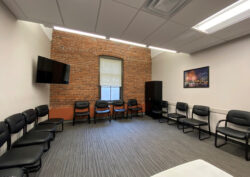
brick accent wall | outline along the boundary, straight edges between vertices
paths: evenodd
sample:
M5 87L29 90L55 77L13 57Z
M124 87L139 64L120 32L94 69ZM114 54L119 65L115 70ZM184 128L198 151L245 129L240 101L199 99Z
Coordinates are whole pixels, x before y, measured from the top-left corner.
M67 85L51 84L50 89L50 103L51 111L50 116L53 117L59 116L68 119L72 119L73 115L73 106L75 101L80 100L86 100L90 101L93 115L93 106L95 101L99 99L99 92L98 88L99 84L99 56L104 55L116 57L123 59L123 98L125 102L131 98L136 98L140 104L144 104L144 89L145 81L151 81L151 56L149 48L142 48L124 44L113 42L109 40L98 39L54 30L51 48L51 58L58 61L70 64L71 68L70 73L70 83Z

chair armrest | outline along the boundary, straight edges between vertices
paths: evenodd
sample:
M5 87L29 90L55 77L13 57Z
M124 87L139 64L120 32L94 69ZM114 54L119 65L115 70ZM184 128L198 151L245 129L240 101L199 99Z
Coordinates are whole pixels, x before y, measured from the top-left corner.
M226 123L226 120L221 120L217 123L216 128L217 129L218 128L220 123L225 121Z
M137 107L141 107L142 109L142 105L141 104L137 104Z

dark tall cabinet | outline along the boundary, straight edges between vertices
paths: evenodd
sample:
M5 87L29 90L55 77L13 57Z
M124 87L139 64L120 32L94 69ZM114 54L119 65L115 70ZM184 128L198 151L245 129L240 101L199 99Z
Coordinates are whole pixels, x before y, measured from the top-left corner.
M146 114L153 117L155 116L152 114L152 110L154 109L158 109L161 110L162 92L162 81L150 81L145 83L145 100Z

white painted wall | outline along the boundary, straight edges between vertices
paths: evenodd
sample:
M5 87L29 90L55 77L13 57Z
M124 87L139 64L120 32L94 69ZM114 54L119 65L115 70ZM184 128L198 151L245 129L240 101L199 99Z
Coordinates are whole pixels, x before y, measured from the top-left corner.
M50 42L39 24L29 23L30 22L17 21L16 19L0 1L0 94L0 121L2 121L8 116L42 104L49 104L49 85L45 84L35 84L37 58L38 55L50 57Z
M209 107L212 109L211 118L212 129L214 132L217 121L221 119L225 119L225 116L228 110L235 109L250 111L250 40L250 36L248 36L243 38L193 55L165 53L160 54L152 58L152 80L163 80L163 98L171 103L170 109L174 112L175 104L178 101L187 102L191 108L195 104L211 106ZM184 70L202 67L210 65L210 88L183 88L183 74Z

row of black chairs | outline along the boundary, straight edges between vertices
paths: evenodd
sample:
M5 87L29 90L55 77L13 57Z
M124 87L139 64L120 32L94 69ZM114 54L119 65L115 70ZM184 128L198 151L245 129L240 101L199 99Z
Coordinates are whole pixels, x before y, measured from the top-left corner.
M112 120L111 113L110 105L113 105L113 118L116 119L118 114L122 114L124 118L126 113L127 114L126 117L128 118L130 112L130 118L132 118L132 114L135 113L138 115L139 112L143 116L142 110L143 110L141 105L139 104L138 103L136 99L129 99L127 103L127 110L125 107L125 102L122 100L117 100L113 101L110 103L107 101L99 100L95 102L94 115L94 123L96 123L97 116L100 115L107 115L109 122ZM90 105L89 101L76 101L74 107L73 125L75 124L76 120L76 118L81 117L88 117L88 121L90 124Z
M49 119L49 110L48 105L42 105L33 109L29 109L21 113L15 114L6 118L4 122L0 122L0 149L7 143L7 149L5 153L0 157L0 176L8 176L23 177L24 175L29 176L29 173L37 171L41 168L42 164L41 158L44 152L49 151L51 141L54 140L58 127L56 126L61 125L61 131L63 131L63 126L64 122L62 118ZM13 135L22 132L22 136L15 141L13 139ZM39 118L45 117L43 116L48 116L47 120L39 122ZM33 128L30 130L28 130L28 126L33 124Z
M171 125L170 121L174 121L175 124L177 124L177 128L183 130L183 133L187 133L192 132L196 127L199 131L199 139L202 140L209 138L211 136L210 121L210 108L206 106L194 105L192 111L191 118L188 117L188 112L189 108L187 103L177 102L175 112L173 113L168 113L168 101L162 101L162 106L163 110L161 111L158 110L158 114L167 114L167 116L160 118L160 122L165 122L161 119L165 118L168 124ZM250 112L243 111L239 110L230 110L227 115L225 120L221 120L217 123L216 127L215 138L215 147L220 147L226 144L228 140L228 136L236 139L245 140L245 159L250 160L248 156L248 143L250 132ZM218 145L217 141L218 137L218 134L224 135L225 143ZM247 127L246 131L236 129L232 126L228 126L229 123L233 125ZM201 132L208 133L209 136L201 137ZM200 128L204 126L208 126L208 130L206 131ZM185 131L186 129L191 127L193 130L189 131ZM201 119L196 119L194 115L198 116ZM220 126L222 122L225 122L224 126ZM204 120L199 120L202 119Z

